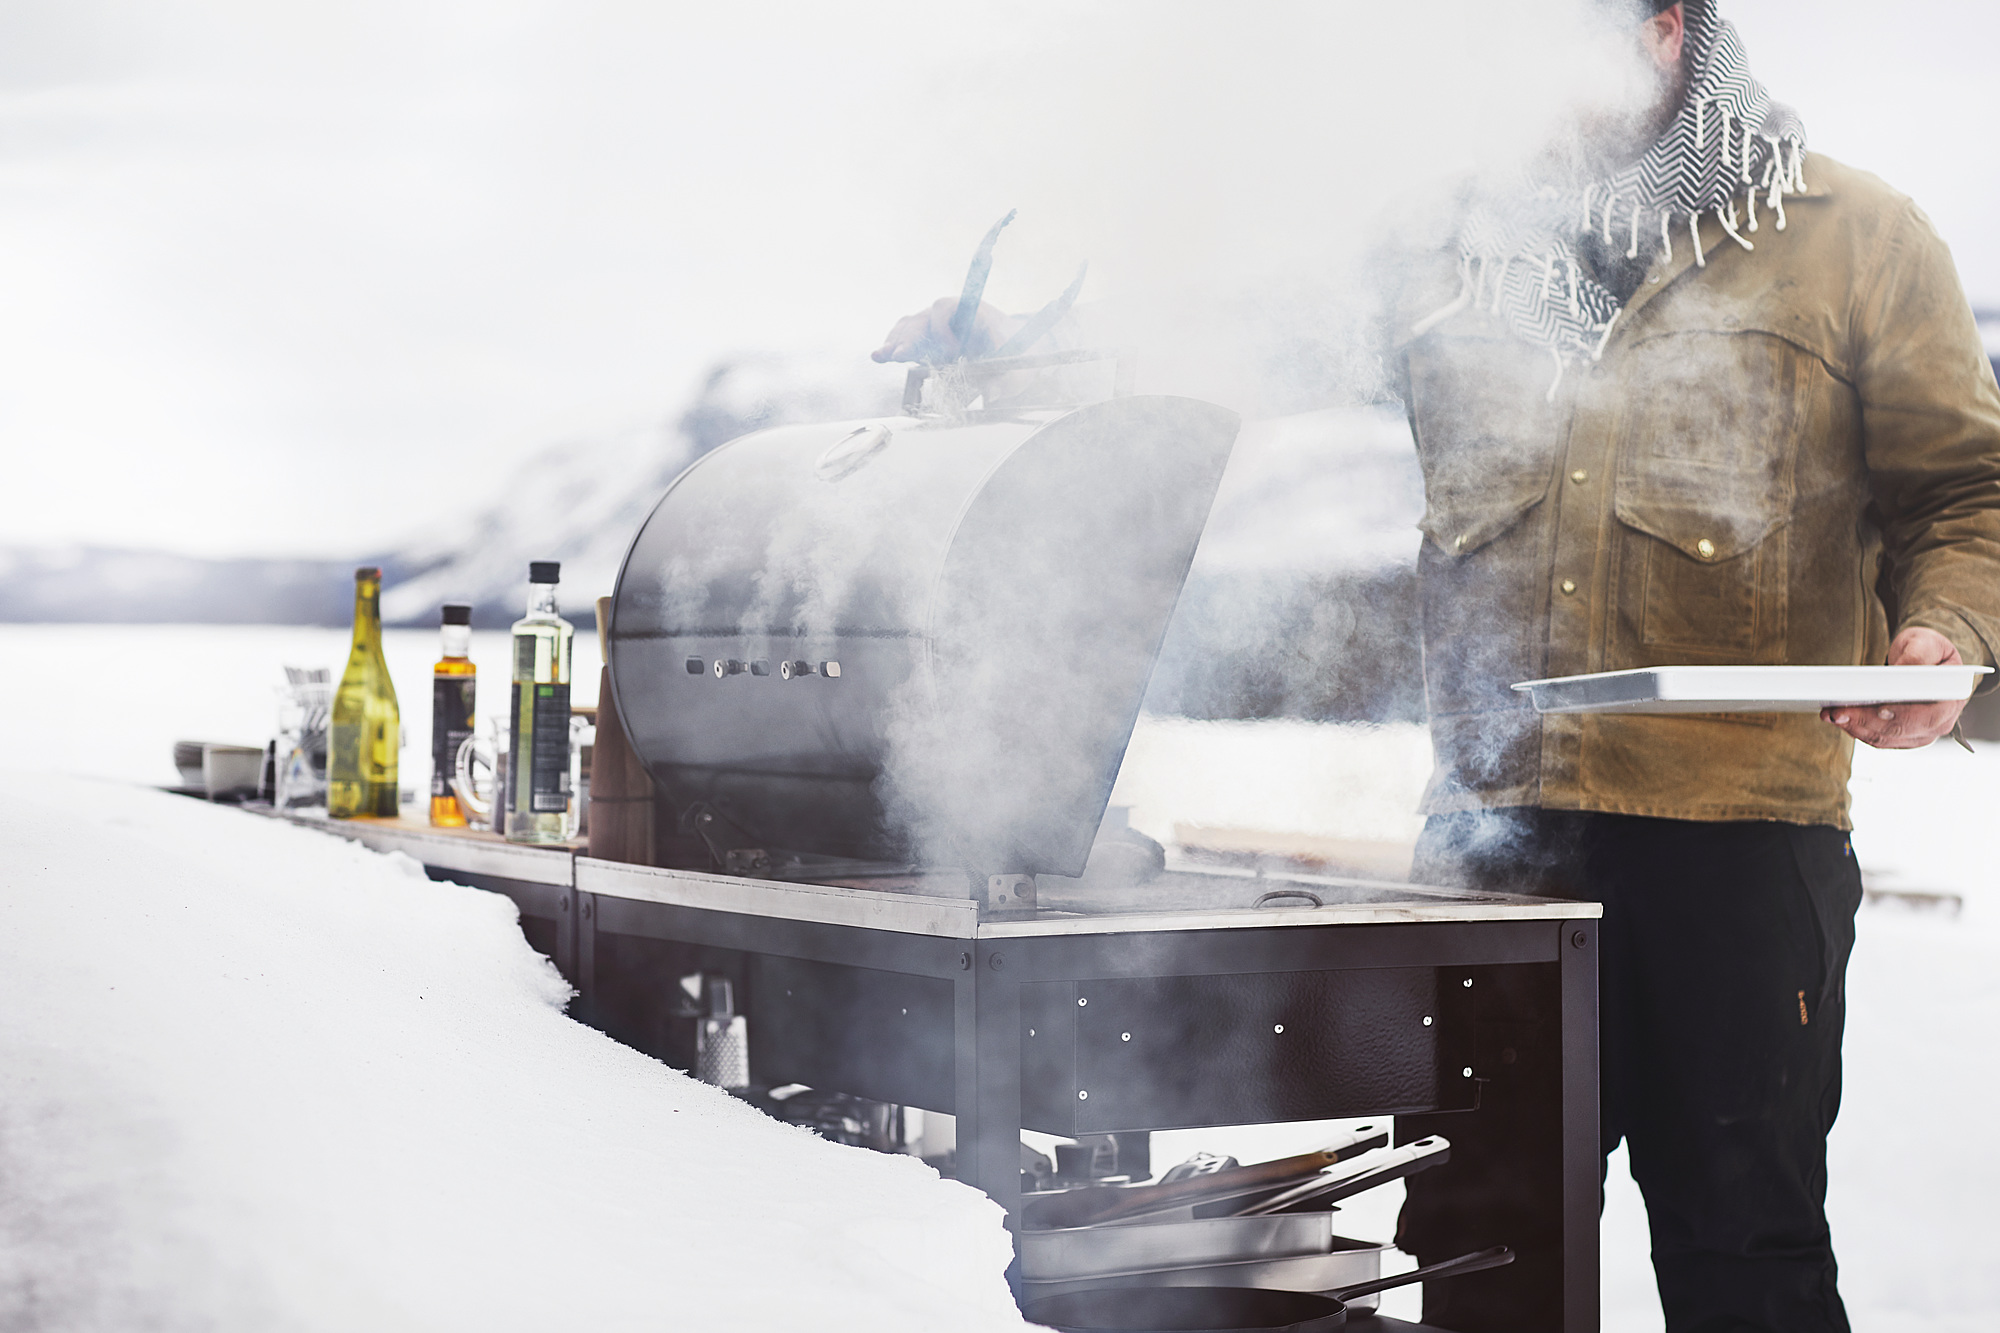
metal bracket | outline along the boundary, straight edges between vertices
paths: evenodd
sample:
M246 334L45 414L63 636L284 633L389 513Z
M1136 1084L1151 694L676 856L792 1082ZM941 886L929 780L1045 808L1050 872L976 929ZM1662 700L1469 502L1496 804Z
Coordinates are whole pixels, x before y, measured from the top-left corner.
M1017 874L994 874L986 877L984 893L981 898L982 914L1018 913L1033 912L1037 907L1035 878L1031 875Z
M681 832L698 836L716 863L728 874L752 877L768 874L771 867L770 857L766 849L747 845L751 840L749 835L705 802L696 802L686 811L680 822Z

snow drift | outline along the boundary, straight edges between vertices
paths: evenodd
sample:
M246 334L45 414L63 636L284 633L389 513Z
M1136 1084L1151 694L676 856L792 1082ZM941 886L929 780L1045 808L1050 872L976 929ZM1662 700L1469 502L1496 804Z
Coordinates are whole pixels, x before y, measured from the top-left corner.
M141 789L0 775L9 842L0 889L0 1329L974 1329L1022 1327L1002 1277L1011 1252L996 1205L915 1161L836 1146L778 1122L564 1017L568 986L522 939L505 898L424 878L419 866L311 832Z

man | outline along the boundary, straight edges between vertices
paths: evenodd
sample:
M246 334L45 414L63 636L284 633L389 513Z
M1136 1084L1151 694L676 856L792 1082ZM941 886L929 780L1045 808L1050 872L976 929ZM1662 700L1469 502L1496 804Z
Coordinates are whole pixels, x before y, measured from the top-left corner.
M1604 1151L1625 1142L1648 1208L1661 1300L1672 1332L1847 1330L1825 1213L1825 1141L1838 1105L1845 974L1861 887L1847 835L1851 744L1922 747L1952 731L1962 703L1831 709L1812 715L1536 716L1508 686L1532 678L1675 663L1993 663L2000 640L2000 396L1947 250L1919 209L1874 178L1806 150L1803 125L1750 76L1738 39L1707 0L1617 10L1642 95L1589 113L1518 191L1471 197L1449 252L1420 263L1393 306L1390 335L1426 483L1421 565L1426 683L1436 761L1414 875L1600 901ZM1453 1164L1412 1179L1400 1241L1426 1262L1503 1240L1522 1252L1518 1265L1428 1289L1425 1316L1454 1329L1556 1329L1561 1314L1544 1299L1561 1232L1551 1199L1539 1224L1522 1227L1527 1161L1544 1148L1557 1108L1537 1104L1535 1074L1509 1059L1553 1016L1547 991L1528 983L1485 996L1478 1062L1493 1073L1480 1112L1431 1125L1454 1140ZM898 324L877 359L905 355L944 324L942 308Z

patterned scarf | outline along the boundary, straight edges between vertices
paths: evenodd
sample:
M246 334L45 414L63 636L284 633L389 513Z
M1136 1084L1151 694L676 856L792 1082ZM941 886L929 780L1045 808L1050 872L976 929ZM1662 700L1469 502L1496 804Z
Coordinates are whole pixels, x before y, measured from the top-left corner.
M1691 245L1696 263L1705 266L1697 228L1702 215L1711 213L1729 239L1752 251L1760 201L1778 230L1785 229L1784 196L1804 190L1804 129L1793 109L1773 102L1765 88L1750 75L1737 31L1715 14L1715 0L1686 0L1683 58L1688 77L1685 99L1668 127L1637 162L1581 188L1529 184L1511 198L1475 201L1459 234L1463 290L1455 302L1417 324L1418 335L1469 306L1501 314L1516 335L1552 352L1558 384L1567 363L1600 357L1624 304L1620 297L1578 267L1577 239L1594 232L1606 249L1636 261L1648 246L1669 262L1676 244Z

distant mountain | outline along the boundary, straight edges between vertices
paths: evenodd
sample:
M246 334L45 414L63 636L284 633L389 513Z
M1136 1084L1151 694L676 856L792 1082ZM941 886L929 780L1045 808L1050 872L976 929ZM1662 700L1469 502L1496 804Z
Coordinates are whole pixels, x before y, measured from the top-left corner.
M530 560L561 560L564 604L579 626L587 624L593 599L611 593L621 561L640 523L675 477L704 453L748 431L790 422L884 416L896 411L901 388L874 365L863 371L852 361L766 356L735 358L715 365L676 419L612 434L577 438L540 451L511 475L496 502L396 552L405 576L386 582L382 610L388 623L434 624L438 607L449 601L473 605L475 624L499 628L520 617Z
M353 613L353 574L357 563L384 564L392 572L396 562L377 558L336 560L206 559L162 552L80 547L0 550L0 622L225 623L347 624Z
M433 626L441 603L467 601L481 627L502 627L519 617L529 560L561 560L565 612L587 633L594 598L611 592L623 556L640 523L676 475L709 450L749 431L784 423L888 416L899 412L897 377L866 364L759 355L717 363L674 417L621 431L578 437L536 453L509 476L495 500L388 552L355 560L210 560L153 552L88 548L0 552L0 621L348 624L356 562L384 566L384 619L392 624ZM1406 423L1395 410L1352 407L1246 422L1166 641L1147 702L1157 711L1212 717L1414 718L1423 716L1414 569L1423 492Z
M626 545L667 484L699 455L749 430L788 422L878 416L896 412L901 386L893 373L857 360L752 355L720 361L704 376L681 411L661 422L566 441L534 455L509 477L497 500L389 551L333 560L211 559L156 551L90 547L0 549L0 622L349 624L353 608L353 572L357 564L379 564L385 573L384 617L391 624L435 624L437 608L446 601L470 602L481 627L503 627L521 615L527 564L532 559L561 559L571 617L588 626L591 601L611 591Z

